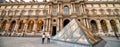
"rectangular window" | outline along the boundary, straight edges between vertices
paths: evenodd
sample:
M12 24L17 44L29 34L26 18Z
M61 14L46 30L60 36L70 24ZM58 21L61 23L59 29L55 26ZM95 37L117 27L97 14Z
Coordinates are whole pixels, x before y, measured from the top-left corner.
M46 11L45 9L43 12L43 15L47 15L48 13L47 9Z
M57 8L54 8L53 11L53 15L57 15Z
M78 7L76 7L76 13L79 14L80 14L80 8Z

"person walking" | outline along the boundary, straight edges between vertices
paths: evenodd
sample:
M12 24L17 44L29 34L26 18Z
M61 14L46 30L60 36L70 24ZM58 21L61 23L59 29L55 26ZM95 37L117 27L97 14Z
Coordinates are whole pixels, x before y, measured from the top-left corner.
M119 37L115 31L114 33L116 38L119 40Z
M50 35L51 34L47 33L47 43L50 43Z
M45 33L43 33L42 36L42 44L44 44L45 37Z

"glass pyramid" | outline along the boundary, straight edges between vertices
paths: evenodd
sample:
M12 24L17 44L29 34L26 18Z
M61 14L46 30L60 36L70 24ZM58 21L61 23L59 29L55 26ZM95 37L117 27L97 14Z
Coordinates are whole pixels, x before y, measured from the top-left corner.
M80 22L78 22L74 19L69 23L57 34L53 37L53 40L57 40L65 42L69 42L81 44L86 44L90 45L88 44L93 45L101 41L102 39L101 38L97 36L92 33L90 32L92 31L87 30L85 26Z

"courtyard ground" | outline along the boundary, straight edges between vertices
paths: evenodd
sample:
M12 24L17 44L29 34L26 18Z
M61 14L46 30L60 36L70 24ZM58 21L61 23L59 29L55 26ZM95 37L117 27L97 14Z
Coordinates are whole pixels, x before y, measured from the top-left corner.
M57 44L51 43L48 44L45 40L45 44L42 44L41 41L41 37L0 37L0 47L67 47L65 46L61 46ZM106 43L105 47L120 47L120 40L118 40L114 37L102 37L106 42L107 40L107 45Z

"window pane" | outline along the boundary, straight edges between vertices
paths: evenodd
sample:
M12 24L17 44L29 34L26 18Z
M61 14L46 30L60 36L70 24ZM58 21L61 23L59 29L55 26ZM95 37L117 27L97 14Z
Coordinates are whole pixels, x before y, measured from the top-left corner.
M69 8L70 7L66 6L64 8L64 14L68 15L69 13Z

